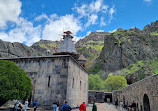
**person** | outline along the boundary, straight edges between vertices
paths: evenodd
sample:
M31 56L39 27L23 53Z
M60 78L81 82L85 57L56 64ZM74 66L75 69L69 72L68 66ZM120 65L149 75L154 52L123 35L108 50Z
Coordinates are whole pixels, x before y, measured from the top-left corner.
M136 111L136 103L133 101L131 106L134 111Z
M36 111L38 104L38 102L36 101L33 103L34 111Z
M118 103L118 99L117 101L116 99L115 104L116 109L117 109Z
M97 111L97 105L95 104L95 100L93 103L92 111Z
M57 111L59 111L59 99L56 104L57 104Z
M66 103L61 107L61 111L69 111L73 109L67 104L67 101L63 102Z
M27 111L28 104L28 102L29 104L28 99L26 99L25 104L25 106L24 111Z
M53 107L54 111L57 111L57 104L55 100L53 103Z
M86 105L84 101L79 107L79 110L82 111L86 111Z
M122 100L120 103L120 111L124 111L123 106L124 106Z
M19 104L19 106L18 111L22 111L22 109L23 109L21 104Z
M18 99L14 105L14 111L18 111L19 107L19 102Z

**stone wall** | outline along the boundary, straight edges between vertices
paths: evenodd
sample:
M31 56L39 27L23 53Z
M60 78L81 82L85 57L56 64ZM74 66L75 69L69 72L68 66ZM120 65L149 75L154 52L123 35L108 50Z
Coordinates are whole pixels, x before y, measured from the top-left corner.
M86 102L87 105L88 103L88 72L87 74L86 70L82 69L84 68L78 64L76 64L75 60L70 59L68 67L69 67L68 70L68 75L67 90L67 99L69 103L69 105L70 103L72 107L79 106L81 103Z
M24 69L28 76L31 78L32 82L32 92L31 103L35 100L39 101L39 105L45 105L52 106L52 105L55 100L59 100L61 105L62 103L63 105L64 100L68 100L68 104L70 104L70 106L75 107L80 104L84 101L87 103L88 101L88 74L83 67L78 64L71 56L65 55L67 56L61 55L63 56L57 55L58 56L42 57L19 58L7 59L4 60L10 60L15 62L20 68ZM74 80L74 85L72 89L72 83Z
M88 101L90 104L94 102L95 101L97 103L103 103L104 102L105 94L103 91L97 91L89 90L88 97Z
M116 97L113 98L118 99L119 103L121 100L126 105L132 105L130 104L134 101L137 105L137 111L139 108L139 111L158 111L158 74L156 75L154 75L145 79L135 83L124 88L123 87L122 94L121 92L118 96L117 94L118 97L114 96ZM113 93L113 95L117 95L115 94Z

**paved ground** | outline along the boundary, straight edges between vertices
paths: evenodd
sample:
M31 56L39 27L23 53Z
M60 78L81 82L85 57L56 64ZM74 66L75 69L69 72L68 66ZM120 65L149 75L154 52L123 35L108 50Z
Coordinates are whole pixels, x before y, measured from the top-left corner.
M106 103L101 103L103 104L97 104L97 108L98 110L96 111L120 111L119 108L117 110L116 107L114 105ZM87 110L88 111L92 111L92 107L88 107ZM77 109L75 110L71 110L74 111L80 111Z
M98 110L96 111L120 111L118 106L118 108L117 109L114 105L107 103L99 103L97 104L97 108ZM87 111L92 111L92 104L87 107ZM54 111L52 110L44 110L40 108L38 108L37 111ZM79 109L74 109L71 111L79 111ZM29 108L31 109L27 111L33 111L33 108ZM125 109L124 111L126 111ZM1 110L1 109L0 108L0 110Z

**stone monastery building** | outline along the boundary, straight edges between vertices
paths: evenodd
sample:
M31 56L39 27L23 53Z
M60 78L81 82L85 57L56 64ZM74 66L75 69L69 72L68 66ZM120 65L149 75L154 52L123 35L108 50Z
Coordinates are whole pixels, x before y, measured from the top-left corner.
M65 34L63 37L64 40L54 55L50 56L40 57L24 57L7 59L5 60L10 60L15 62L20 68L24 69L28 76L31 78L32 82L32 94L29 100L31 103L36 100L39 102L39 105L49 105L49 106L53 104L53 102L59 100L62 105L65 99L71 107L75 107L78 106L83 102L89 103L88 102L88 74L84 67L86 60L83 56L83 55L80 56L78 55L72 40L71 32L69 31L68 31L63 33Z

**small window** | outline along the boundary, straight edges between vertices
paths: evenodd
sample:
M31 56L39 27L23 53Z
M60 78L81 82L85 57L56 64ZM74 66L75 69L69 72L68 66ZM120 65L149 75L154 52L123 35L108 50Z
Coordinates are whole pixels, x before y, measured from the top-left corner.
M74 90L74 77L72 83L72 87Z
M50 79L51 77L49 75L48 80L48 87L50 87Z
M80 91L81 89L81 80L80 82Z

